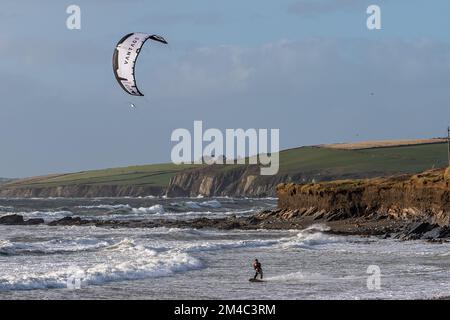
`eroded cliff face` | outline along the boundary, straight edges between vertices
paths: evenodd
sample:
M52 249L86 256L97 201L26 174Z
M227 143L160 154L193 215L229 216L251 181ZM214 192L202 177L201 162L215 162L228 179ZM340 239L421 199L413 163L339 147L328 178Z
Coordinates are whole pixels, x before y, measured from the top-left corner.
M195 196L199 195L210 196L234 196L238 197L243 196L266 197L276 195L276 186L282 182L289 181L289 177L280 175L272 176L261 176L259 166L253 165L231 166L215 165L197 169L187 170L177 174L171 179L167 192L167 196Z
M68 186L44 187L46 188L32 187L5 187L0 189L0 197L9 198L13 197L24 198L68 197L79 198L102 197L120 197L131 196L135 197L139 196L158 195L164 195L165 189L161 187L147 186L112 185L66 185Z
M292 172L288 174L281 172L276 175L270 176L265 176L261 175L259 166L255 165L211 165L179 172L171 179L166 194L169 196L196 196L200 194L206 196L256 197L273 197L277 196L277 192L276 188L278 184L283 183L307 181L330 181L338 179L348 179L368 178L382 175L382 173L373 171L362 174L342 173L337 174L330 173L325 170L315 170L311 169L304 172Z
M376 216L392 218L397 220L426 221L443 226L450 226L450 170L438 169L415 175L405 175L387 178L379 178L363 180L349 180L310 184L281 184L277 186L278 204L281 214L293 216L309 216L316 220L323 219L333 221L356 217L365 217L369 219Z

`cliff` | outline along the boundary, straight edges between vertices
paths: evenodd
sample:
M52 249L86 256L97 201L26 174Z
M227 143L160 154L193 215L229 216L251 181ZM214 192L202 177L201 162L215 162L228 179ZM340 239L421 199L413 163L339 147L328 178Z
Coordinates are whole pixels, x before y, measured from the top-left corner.
M144 186L122 185L81 185L70 185L41 187L8 187L0 188L0 197L5 198L36 198L59 197L87 198L96 197L123 197L130 196L134 197L143 196L154 195L156 196L164 194L165 188L157 186Z
M450 226L450 169L436 169L413 175L404 175L387 178L378 178L362 180L348 180L311 184L281 184L277 186L278 204L281 215L302 216L308 216L315 220L334 221L360 217L368 219L376 217L385 217L396 220L413 221L423 221L441 226Z
M0 178L0 185L5 184L14 180L15 179L4 178Z
M232 166L218 165L214 165L205 167L183 171L175 175L170 181L166 194L169 196L196 196L200 194L206 196L247 196L264 197L276 195L276 186L282 182L289 181L289 177L285 175L265 176L260 176L260 168L255 165L236 165Z
M340 179L360 179L419 172L436 167L444 167L447 163L447 146L443 143L425 143L421 140L414 141L415 145L394 145L401 143L397 141L389 143L389 147L372 147L387 144L371 143L348 145L343 149L328 147L303 147L280 151L280 169L278 174L273 176L261 176L259 167L252 165L188 165L160 164L127 167L34 177L9 182L0 186L0 197L108 197L161 195L176 196L196 196L200 194L207 196L264 197L277 195L276 186L280 183L295 183L330 181Z

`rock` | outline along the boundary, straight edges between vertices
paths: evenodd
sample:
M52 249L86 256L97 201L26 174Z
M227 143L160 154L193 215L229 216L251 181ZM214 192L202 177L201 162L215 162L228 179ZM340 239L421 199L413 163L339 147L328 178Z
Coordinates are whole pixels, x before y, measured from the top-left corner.
M40 218L34 218L26 220L24 224L29 225L37 225L42 224L44 223L44 219Z
M318 209L315 207L308 207L310 208L306 210L303 214L306 216L312 215L316 213Z
M13 215L8 215L0 217L0 224L11 225L23 225L24 223L24 221L23 216L15 214L11 214Z
M259 219L258 219L253 216L248 219L248 223L252 225L255 225L259 223Z
M239 229L241 225L239 224L241 223L235 222L230 222L232 223L225 224L224 227L225 230Z
M79 217L73 217L75 218L69 217L64 217L64 218L54 221L50 222L49 224L50 226L65 225L79 225L82 223L82 219Z
M320 210L322 211L319 211L313 215L313 220L319 220L323 218L326 212L325 210Z
M316 214L313 216L313 220L318 220L322 219L324 215L323 213L318 213L320 214Z
M342 211L336 211L332 213L326 218L326 221L331 222L329 221L334 221L343 220L347 218L348 218L348 214L346 212Z
M8 215L0 217L0 224L11 225L32 225L43 224L44 220L39 218L35 218L31 219L25 221L22 215L12 214L13 215Z
M378 214L376 218L377 221L383 220L388 218L388 216L383 214Z
M407 235L421 235L429 231L430 231L436 227L436 225L431 225L430 223L426 222L414 222L409 228L409 232L408 230Z
M423 234L421 238L424 239L430 240L430 239L434 240L435 239L446 238L450 236L450 229L447 227L436 226L431 230Z

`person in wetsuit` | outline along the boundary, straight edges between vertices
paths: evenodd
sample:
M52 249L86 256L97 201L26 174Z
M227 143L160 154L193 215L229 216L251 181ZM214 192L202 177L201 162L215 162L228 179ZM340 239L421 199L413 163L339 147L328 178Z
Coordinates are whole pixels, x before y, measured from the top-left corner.
M253 263L253 268L254 268L256 273L255 273L254 277L255 281L259 273L260 277L261 281L263 278L263 273L261 263L257 260L259 259L255 259Z

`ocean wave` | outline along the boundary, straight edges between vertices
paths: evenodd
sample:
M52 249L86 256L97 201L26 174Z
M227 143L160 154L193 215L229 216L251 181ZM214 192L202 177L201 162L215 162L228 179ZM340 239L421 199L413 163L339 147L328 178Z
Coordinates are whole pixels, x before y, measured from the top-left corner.
M132 208L132 213L137 214L164 214L165 212L163 205L157 204L150 207L144 207L136 208Z
M207 201L199 202L193 201L189 201L178 203L172 203L173 206L183 206L192 209L212 208L218 208L222 207L222 203L217 200L211 200Z
M8 255L6 256L29 254L39 254L43 255L48 254L60 254L94 250L105 247L110 246L110 242L105 241L94 238L77 238L73 239L54 239L46 241L26 243L18 242L12 242L8 240L0 240L0 255Z
M18 212L14 214L22 215L25 218L41 218L45 220L51 220L63 218L69 216L73 216L73 212L69 211L61 210L63 211L38 211L22 212Z
M230 240L210 240L212 241L205 240L201 242L190 242L181 244L172 250L183 252L191 253L209 251L245 248L270 247L291 248L296 248L311 249L330 244L347 241L346 237L330 236L318 230L322 230L325 231L329 229L323 225L314 225L306 229L300 231L296 230L292 230L289 234L284 237L273 239ZM202 236L211 236L206 234L204 230L186 229L174 229L169 232L189 233L193 235Z
M261 247L272 246L278 244L280 240L239 240L237 241L205 241L201 243L191 243L179 245L174 251L178 251L190 253L221 250L255 247Z
M205 201L200 203L200 206L205 207L218 208L222 207L222 204L217 200L208 200L210 201Z
M105 209L109 210L120 209L132 209L130 205L126 204L120 204L114 205L102 204L100 205L82 206L77 206L77 208L88 209Z
M338 236L330 235L323 233L324 231L328 231L330 227L320 224L315 224L305 229L300 231L294 238L288 241L281 243L282 247L296 248L311 249L319 246L348 241L348 238Z
M0 291L63 288L69 288L78 281L81 287L93 285L99 285L110 282L169 276L175 273L198 269L203 267L201 261L185 253L179 252L158 252L140 245L136 245L133 240L125 239L120 242L95 253L95 257L85 258L78 264L68 265L64 262L55 263L45 266L28 265L16 272L5 275L0 273Z

